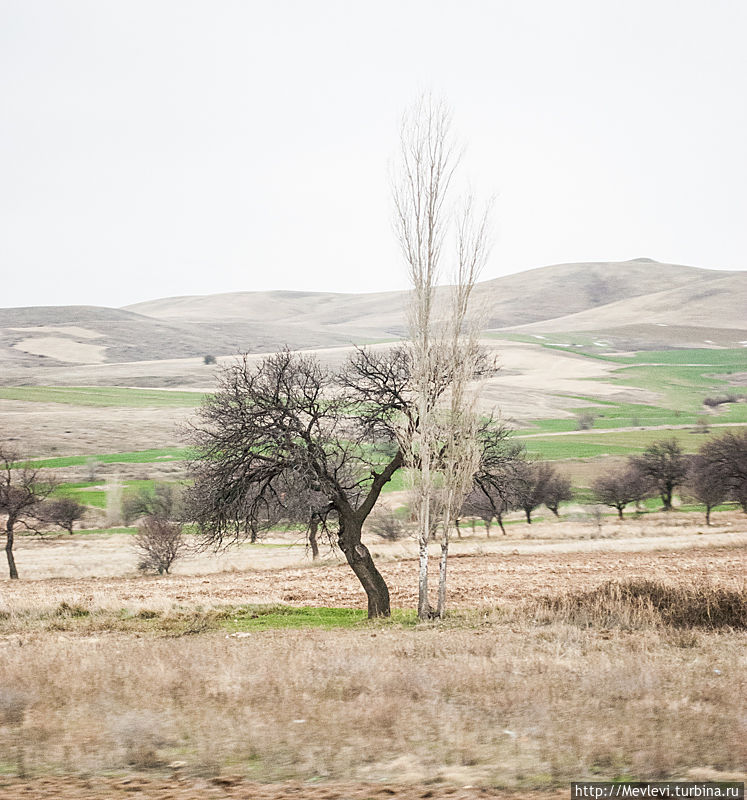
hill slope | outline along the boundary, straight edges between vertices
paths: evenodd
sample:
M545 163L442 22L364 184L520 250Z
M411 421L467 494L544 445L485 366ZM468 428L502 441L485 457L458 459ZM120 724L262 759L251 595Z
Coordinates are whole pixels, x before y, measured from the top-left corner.
M7 367L58 366L67 363L88 364L171 359L274 350L285 345L295 348L319 348L404 336L406 292L359 294L278 291L274 292L243 292L203 296L164 298L117 309L83 306L0 309L0 363ZM488 328L500 331L586 331L645 326L644 340L655 342L664 325L686 328L733 329L723 335L731 341L745 339L747 298L747 272L724 272L636 259L631 261L564 264L539 268L479 283L475 292L477 303L484 307ZM702 332L692 338L702 340Z

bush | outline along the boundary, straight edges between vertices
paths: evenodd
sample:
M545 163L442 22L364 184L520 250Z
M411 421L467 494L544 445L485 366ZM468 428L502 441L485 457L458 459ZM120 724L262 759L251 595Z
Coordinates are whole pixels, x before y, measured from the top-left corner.
M395 541L404 537L406 533L405 525L393 512L383 509L373 513L366 522L366 529L372 533L388 541Z
M168 574L173 563L184 554L185 546L182 524L152 515L146 517L138 529L135 539L135 545L140 557L138 568L142 571L155 571L159 574Z
M592 428L597 415L590 411L585 411L577 414L576 417L577 430L588 430Z
M538 601L537 611L553 621L564 621L584 627L641 627L662 625L674 628L722 628L747 629L747 589L736 590L711 586L681 587L654 580L631 579L626 581L609 581L590 591L565 594L558 597L544 598Z
M205 365L209 365L216 364L217 360L215 356L213 355L205 355L203 360Z

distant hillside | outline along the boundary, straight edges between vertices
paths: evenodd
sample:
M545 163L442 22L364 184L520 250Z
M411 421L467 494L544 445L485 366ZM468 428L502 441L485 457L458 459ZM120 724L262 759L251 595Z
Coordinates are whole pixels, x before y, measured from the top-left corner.
M315 292L246 292L202 296L163 298L118 309L84 306L0 309L0 364L12 368L174 359L241 352L266 352L285 345L295 348L317 348L397 338L406 334L404 307L408 293L343 294ZM716 340L730 341L747 327L747 274L660 263L645 258L628 261L564 264L539 268L483 282L476 289L476 302L484 308L488 329L502 331L586 331L625 328L627 337L656 344L658 326L678 326L684 336L694 325L710 329L733 329ZM696 331L687 341L699 341L704 337ZM669 335L665 345L676 344Z

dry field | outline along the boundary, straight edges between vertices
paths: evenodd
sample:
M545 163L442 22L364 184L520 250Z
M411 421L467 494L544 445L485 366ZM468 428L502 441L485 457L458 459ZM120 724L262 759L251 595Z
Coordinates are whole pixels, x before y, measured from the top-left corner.
M130 562L116 561L128 538L81 535L48 541L23 539L17 554L23 580L0 584L0 797L91 798L275 798L556 797L570 779L734 777L745 771L745 631L683 613L669 622L648 603L589 595L612 579L649 580L678 596L699 596L715 610L720 592L729 595L729 620L744 619L745 516L731 512L717 515L718 526L701 535L698 515L652 515L648 520L594 525L576 521L509 527L509 537L474 535L457 542L449 573L453 614L442 623L415 624L411 615L396 614L392 622L354 621L338 628L240 629L238 608L253 604L362 608L364 596L348 568L331 557L312 566L302 547L245 547L216 559L203 554L184 564L181 574L158 579L136 576ZM373 546L397 608L414 607L417 565L409 542ZM119 575L92 577L85 572L112 559ZM51 577L54 562L80 568L72 577Z

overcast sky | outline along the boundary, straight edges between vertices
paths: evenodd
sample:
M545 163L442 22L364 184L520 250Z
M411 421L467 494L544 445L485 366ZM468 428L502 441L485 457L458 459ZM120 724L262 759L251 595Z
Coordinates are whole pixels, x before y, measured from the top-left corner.
M402 111L424 87L446 96L453 109L456 128L467 149L462 163L475 191L495 195L496 241L485 278L552 263L640 257L726 270L747 268L747 4L744 0L355 0L189 1L183 0L0 0L0 306L85 303L117 306L161 296L266 289L369 291L406 287L405 274L391 232L389 177Z

